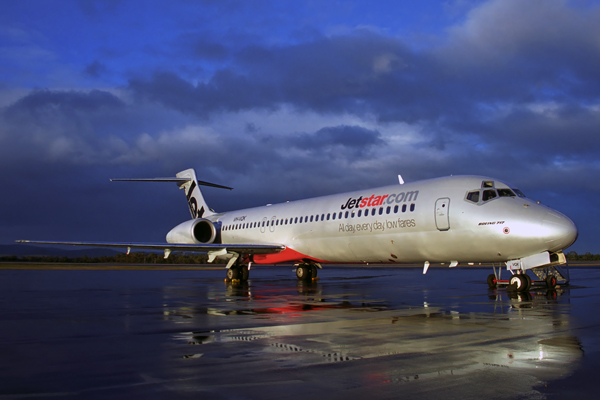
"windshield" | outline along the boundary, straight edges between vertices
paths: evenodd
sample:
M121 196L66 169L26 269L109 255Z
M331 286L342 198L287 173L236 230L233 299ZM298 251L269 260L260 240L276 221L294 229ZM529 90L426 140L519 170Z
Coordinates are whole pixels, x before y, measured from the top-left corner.
M525 198L526 196L525 194L518 189L514 188L512 190L520 197Z
M523 198L527 197L518 189L512 188L495 188L495 181L482 181L481 189L468 191L464 200L481 205L493 199L501 197L509 197L514 198L518 196L519 197Z

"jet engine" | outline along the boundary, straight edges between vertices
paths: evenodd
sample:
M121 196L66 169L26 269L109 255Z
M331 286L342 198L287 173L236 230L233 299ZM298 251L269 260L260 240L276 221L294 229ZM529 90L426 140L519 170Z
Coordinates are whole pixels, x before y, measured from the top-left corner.
M220 243L220 227L211 221L206 219L193 219L182 223L170 230L166 237L167 243L194 244L203 244Z

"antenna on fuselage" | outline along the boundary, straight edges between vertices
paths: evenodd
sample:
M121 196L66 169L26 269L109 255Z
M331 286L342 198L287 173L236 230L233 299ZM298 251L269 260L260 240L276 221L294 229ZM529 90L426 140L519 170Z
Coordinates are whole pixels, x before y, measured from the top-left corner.
M405 183L401 175L399 174L398 176L399 184L402 185Z

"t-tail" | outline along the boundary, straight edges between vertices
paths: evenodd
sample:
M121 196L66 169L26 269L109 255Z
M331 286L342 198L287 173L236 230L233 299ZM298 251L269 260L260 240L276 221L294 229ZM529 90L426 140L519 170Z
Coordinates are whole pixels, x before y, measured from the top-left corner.
M176 182L179 188L184 190L192 218L204 218L216 213L208 207L200 189L200 186L208 186L232 190L233 189L229 187L198 180L194 169L187 169L176 174L176 178L161 178L139 179L111 179L111 181L144 181L167 182Z
M178 181L179 188L184 190L187 200L192 218L202 218L214 214L214 212L208 207L200 189L200 185L231 189L231 188L202 181L197 180L194 169L187 169L176 174L177 178L184 178L185 181Z

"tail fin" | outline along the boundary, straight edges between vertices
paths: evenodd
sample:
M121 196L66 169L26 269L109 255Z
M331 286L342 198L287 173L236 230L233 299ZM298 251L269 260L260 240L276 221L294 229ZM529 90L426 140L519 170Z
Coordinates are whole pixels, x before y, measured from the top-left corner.
M182 180L178 182L179 187L185 191L192 218L202 218L214 214L214 212L209 208L204 199L199 186L201 185L222 188L231 190L232 188L207 182L197 180L194 169L187 169L176 174L177 178L184 178L185 181Z
M232 190L232 188L207 182L197 180L194 169L187 169L176 174L176 178L163 178L141 179L111 179L111 181L147 181L170 182L174 182L178 184L179 188L184 190L186 195L192 218L201 218L215 214L207 205L199 187L201 185L215 187Z

